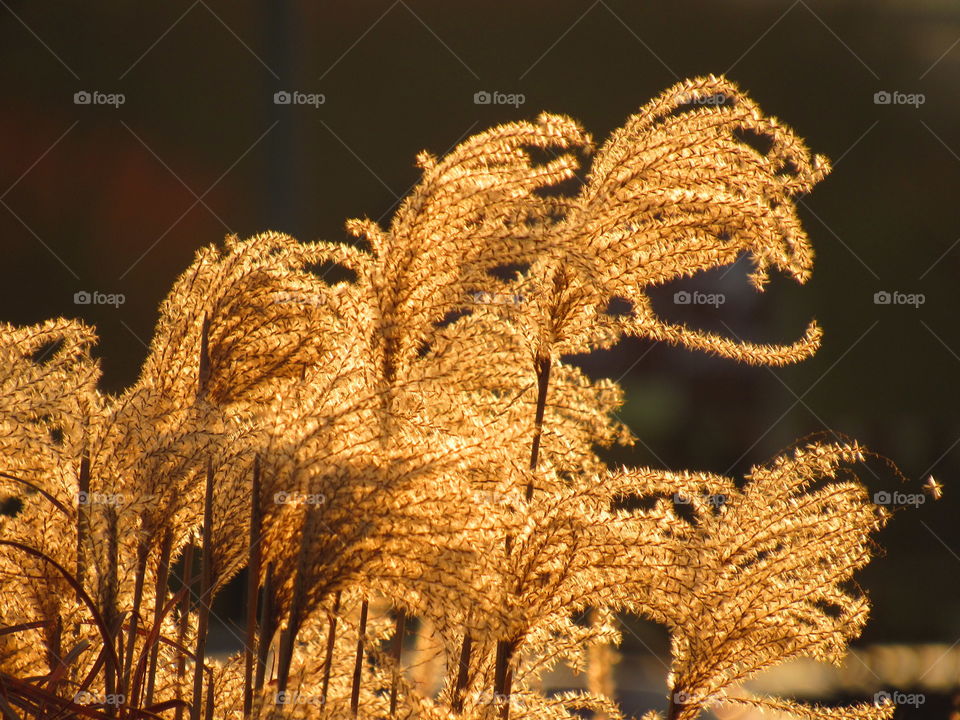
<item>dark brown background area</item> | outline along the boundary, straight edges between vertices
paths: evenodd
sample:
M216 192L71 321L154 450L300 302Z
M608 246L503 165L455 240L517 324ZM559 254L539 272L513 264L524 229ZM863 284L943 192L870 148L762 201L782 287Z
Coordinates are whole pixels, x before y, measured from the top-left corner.
M818 255L813 279L804 287L778 277L762 296L747 287L740 267L655 292L663 315L754 340L791 341L814 316L827 332L821 353L803 365L781 369L752 368L635 340L588 360L590 372L621 379L629 396L622 414L642 439L635 450L614 455L613 461L741 473L803 436L827 429L855 437L898 463L913 485L900 488L889 473L862 474L872 491L896 488L913 493L931 472L946 485L943 501L900 513L880 539L889 551L861 576L876 604L865 641L953 641L960 637L960 533L956 522L960 441L957 401L960 337L956 316L960 259L960 43L960 4L949 2L774 1L637 3L624 0L466 3L443 1L297 2L33 3L0 1L0 239L0 320L23 324L61 315L79 317L99 327L106 389L117 390L134 379L164 294L198 248L232 232L245 236L270 228L304 238L344 239L343 220L360 215L383 220L418 177L412 161L421 148L442 154L460 139L493 124L548 110L573 115L601 140L644 102L682 77L724 72L836 164L833 174L802 203L801 213ZM681 287L724 292L728 300L720 309L676 306L671 297ZM283 89L326 95L321 107L274 105L273 93ZM527 101L520 107L473 104L476 91L522 92ZM73 104L77 90L125 94L120 108ZM882 90L925 94L923 106L876 105L873 94ZM875 305L875 291L925 294L920 308ZM73 303L77 290L125 294L120 308Z

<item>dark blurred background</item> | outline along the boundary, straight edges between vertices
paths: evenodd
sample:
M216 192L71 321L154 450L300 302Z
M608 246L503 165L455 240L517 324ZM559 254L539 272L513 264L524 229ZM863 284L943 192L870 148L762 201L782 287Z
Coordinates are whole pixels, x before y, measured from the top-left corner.
M589 361L589 371L621 380L628 393L622 415L641 439L634 450L613 455L611 461L741 474L802 437L827 430L856 438L897 463L911 482L903 486L879 466L862 474L871 489L915 493L930 473L945 485L944 500L901 511L880 538L888 552L860 576L875 605L863 643L938 643L947 649L960 638L960 527L953 484L960 468L958 277L960 266L960 4L953 0L634 2L624 0L461 3L411 0L325 3L274 2L46 3L0 0L0 67L4 92L0 126L0 320L26 325L59 315L79 317L98 326L106 389L116 390L134 380L164 294L198 249L232 232L244 236L271 228L309 239L344 239L343 220L363 216L384 220L418 177L412 161L421 148L441 155L464 137L496 123L552 111L577 117L600 141L649 98L684 77L723 72L835 164L834 173L801 203L801 214L818 254L813 278L805 287L777 277L764 295L751 291L740 267L659 290L654 297L663 316L752 340L791 341L814 316L826 330L823 348L812 361L784 369L751 368L673 348L630 341ZM672 300L677 289L724 293L720 307L679 305ZM123 305L76 304L76 292L123 294ZM523 104L475 104L480 91L524 94ZM289 104L276 104L275 92L302 93ZM891 293L891 304L876 304L877 292ZM663 650L662 637L651 635L648 643Z

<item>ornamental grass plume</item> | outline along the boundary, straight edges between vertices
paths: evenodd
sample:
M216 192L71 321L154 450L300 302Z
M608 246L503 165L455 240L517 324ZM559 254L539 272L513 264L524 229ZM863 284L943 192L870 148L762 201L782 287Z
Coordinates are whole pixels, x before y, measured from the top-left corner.
M865 623L868 602L850 581L870 557L870 535L885 522L856 480L837 477L865 457L857 444L817 442L756 468L741 483L712 474L606 467L597 450L634 440L615 414L624 397L616 381L592 379L570 359L635 335L754 364L780 365L806 359L820 343L816 324L787 346L740 342L665 321L651 309L648 288L748 257L758 290L774 267L803 283L813 255L794 203L827 173L828 164L725 79L710 77L680 83L646 105L600 147L570 118L549 114L484 130L441 158L420 154L421 179L386 228L365 219L346 223L357 243L304 242L273 232L202 248L166 298L137 383L115 397L100 391L93 329L64 318L25 328L0 326L0 491L20 504L0 521L0 710L6 718L310 719L331 718L572 718L585 711L620 718L605 667L621 640L617 615L632 613L666 625L673 639L668 720L691 720L714 701L749 703L815 718L889 719L893 707L814 708L776 699L724 695L747 677L789 657L837 660ZM213 599L245 571L244 627L235 633L243 648L225 659L207 653ZM590 675L587 691L544 695L543 674L560 663ZM416 628L416 652L404 651L407 628ZM324 270L334 266L350 279L328 282Z
M742 483L708 473L672 473L655 470L625 470L609 482L627 489L645 488L646 497L656 501L651 511L635 511L635 520L643 524L654 522L663 532L663 541L651 549L637 549L637 565L655 560L661 580L657 585L636 589L634 597L646 591L646 613L670 629L672 640L671 697L667 718L682 720L694 719L703 708L718 702L755 705L760 708L785 709L783 701L729 696L724 692L767 667L801 655L840 664L848 642L859 635L867 619L868 599L851 583L855 572L870 562L871 534L885 524L888 514L873 502L853 475L843 480L836 477L849 466L866 461L865 452L858 444L816 442L776 458L770 465L754 467ZM843 708L846 717L882 718L888 710L871 704ZM823 717L824 709L791 702L791 714L811 718ZM623 571L625 583L634 572L627 566Z

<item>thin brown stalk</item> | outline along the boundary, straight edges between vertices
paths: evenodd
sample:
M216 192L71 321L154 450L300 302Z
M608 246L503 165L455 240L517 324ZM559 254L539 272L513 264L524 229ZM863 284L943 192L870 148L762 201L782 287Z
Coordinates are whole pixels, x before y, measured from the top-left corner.
M286 691L292 660L293 649L296 636L299 631L299 604L295 587L294 591L295 595L289 612L287 625L281 632L278 651L277 672L277 686L276 703L281 705L282 694Z
M0 636L6 635L33 629L43 628L51 624L54 621L46 620L39 620L41 621L36 621L18 624L17 625L0 628Z
M204 516L202 534L201 578L198 606L198 623L195 656L194 683L190 720L199 720L201 709L200 704L203 693L203 678L206 638L209 622L209 596L212 584L212 565L213 483L214 475L212 462L208 460L205 487Z
M288 616L287 624L281 633L278 653L277 674L277 703L280 703L282 695L286 689L291 666L295 640L301 626L306 592L307 576L306 567L308 559L309 538L310 534L306 525L301 532L301 540L293 583L292 596Z
M538 468L539 454L551 367L550 356L539 355L535 361L538 391L534 422L534 434L531 447L530 468L531 472L526 491L526 503L532 502L534 488L534 472ZM494 699L499 703L501 720L508 720L510 709L510 695L512 683L512 670L510 666L518 643L516 640L499 640L497 646L494 679ZM511 537L507 537L507 546L509 551Z
M506 671L503 689L501 695L503 701L500 708L500 714L501 720L508 720L510 711L512 691L513 671L510 663L513 653L512 649L508 655Z
M19 716L6 700L6 697L8 693L5 683L0 680L0 712L2 712L5 720L20 720Z
M194 547L191 541L187 546L184 554L183 577L182 581L186 592L183 597L180 615L180 622L178 634L178 643L181 647L184 645L189 624L189 615L191 600L191 591L193 580L193 563ZM179 652L177 659L177 699L181 700L181 682L185 672L186 657L183 652ZM175 720L182 720L183 712L183 705L178 705L176 709Z
M142 601L149 547L146 541L140 543L137 549L137 564L135 572L133 605L129 625L129 633L126 646L120 694L129 696L130 678L132 668L139 620L140 606Z
M211 375L211 366L209 354L209 338L210 320L206 313L204 313L202 320L198 374L197 399L205 398Z
M89 516L87 510L88 506L87 502L78 502L77 513L77 543L76 570L75 574L78 584L83 588L86 571L86 552L87 538L89 534ZM90 484L90 461L88 455L84 454L81 459L78 480L78 495L80 499L89 498Z
M143 686L144 676L147 670L152 651L162 642L174 645L179 649L189 653L182 646L163 637L161 633L163 620L181 601L182 596L187 594L188 590L185 586L166 602L149 632L145 633L144 650L140 653L131 682L131 692L132 704L136 707L153 707L153 702L148 703L144 706L139 705L140 693Z
M329 619L329 627L326 646L321 695L321 707L325 707L331 671L338 617L341 599L341 591L336 591L334 598L334 602Z
M123 655L121 625L122 619L117 608L119 553L118 527L116 510L111 507L106 511L108 542L108 554L107 571L102 590L102 607L109 634L109 641L113 647L118 663L111 673L109 669L105 674L105 689L108 696L117 695L117 687L121 676ZM106 714L112 718L116 713L116 705L107 705Z
M256 665L254 683L254 693L259 694L264 685L266 670L266 661L275 627L275 622L273 612L273 575L272 566L269 562L266 567L260 607L259 634L257 642Z
M260 542L262 519L262 510L260 504L260 473L259 456L255 454L252 473L250 518L248 552L248 566L245 663L244 674L244 717L248 719L252 710L253 686L253 671L255 656L257 625L259 579L262 556Z
M681 706L675 702L674 698L671 694L671 696L668 707L667 716L667 720L676 720Z
M167 530L162 540L159 564L155 586L155 596L153 620L154 628L160 621L163 606L166 598L169 575L169 567L173 538L171 530ZM147 675L147 681L145 705L148 707L152 705L154 692L159 650L159 643L155 643L150 647L149 667Z
M78 504L77 521L77 564L76 579L82 586L84 581L86 544L89 533L89 516L86 510L89 506L87 502L82 502ZM91 476L89 455L84 454L81 459L78 480L79 498L89 499Z
M468 631L464 636L459 659L459 668L453 695L452 708L456 713L461 713L463 709L464 697L469 678L469 667L473 642L472 637Z
M511 662L519 642L515 640L500 640L497 644L494 685L494 701L499 707L499 715L502 720L508 720L510 709L510 697L512 690L512 684L513 674L511 666Z
M351 713L356 718L358 710L359 697L364 651L364 645L366 628L368 613L368 600L365 598L362 603L358 631L358 637L355 663L352 682L351 697Z
M498 702L502 693L505 680L505 672L506 666L504 660L505 652L507 641L499 640L496 647L494 675L494 702Z
M63 626L62 617L57 613L55 621L45 626L44 631L46 650L46 661L50 671L49 689L53 690L54 683L53 679L57 674L61 667L62 637ZM45 704L41 704L38 715L41 717L45 714Z
M46 686L48 690L55 692L57 687L63 680L68 670L74 663L79 656L89 648L91 643L87 640L83 640L76 645L59 660L56 668L46 679Z
M52 673L60 667L61 663L63 621L61 616L58 613L54 621L45 627L47 664Z
M214 683L212 670L208 670L207 690L206 692L205 705L204 720L213 720L215 706Z
M71 513L66 506L53 495L42 487L42 486L19 477L5 472L0 472L0 477L28 487L32 491L37 493L53 505L59 511L64 515L69 517Z
M546 402L547 392L550 378L551 362L549 357L539 356L536 361L536 368L538 391L536 408L535 412L534 435L531 449L530 470L535 471L538 465L539 453ZM532 499L534 487L532 472L526 491L526 500L529 504Z
M392 650L392 657L394 661L394 665L391 685L390 704L390 718L395 717L396 711L399 680L401 665L403 640L406 622L406 614L405 610L401 608L397 612L395 635Z

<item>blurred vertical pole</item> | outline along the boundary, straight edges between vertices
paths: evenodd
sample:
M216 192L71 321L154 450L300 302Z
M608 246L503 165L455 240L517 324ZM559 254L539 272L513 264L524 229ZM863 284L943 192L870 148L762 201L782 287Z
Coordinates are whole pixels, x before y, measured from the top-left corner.
M265 197L265 227L295 235L301 230L299 172L296 149L297 129L299 125L297 108L287 105L276 105L273 94L279 91L307 90L297 86L295 51L299 46L296 0L272 0L261 5L266 15L263 25L266 33L266 63L280 79L268 75L269 89L264 94L268 124L277 123L266 139L268 152Z

